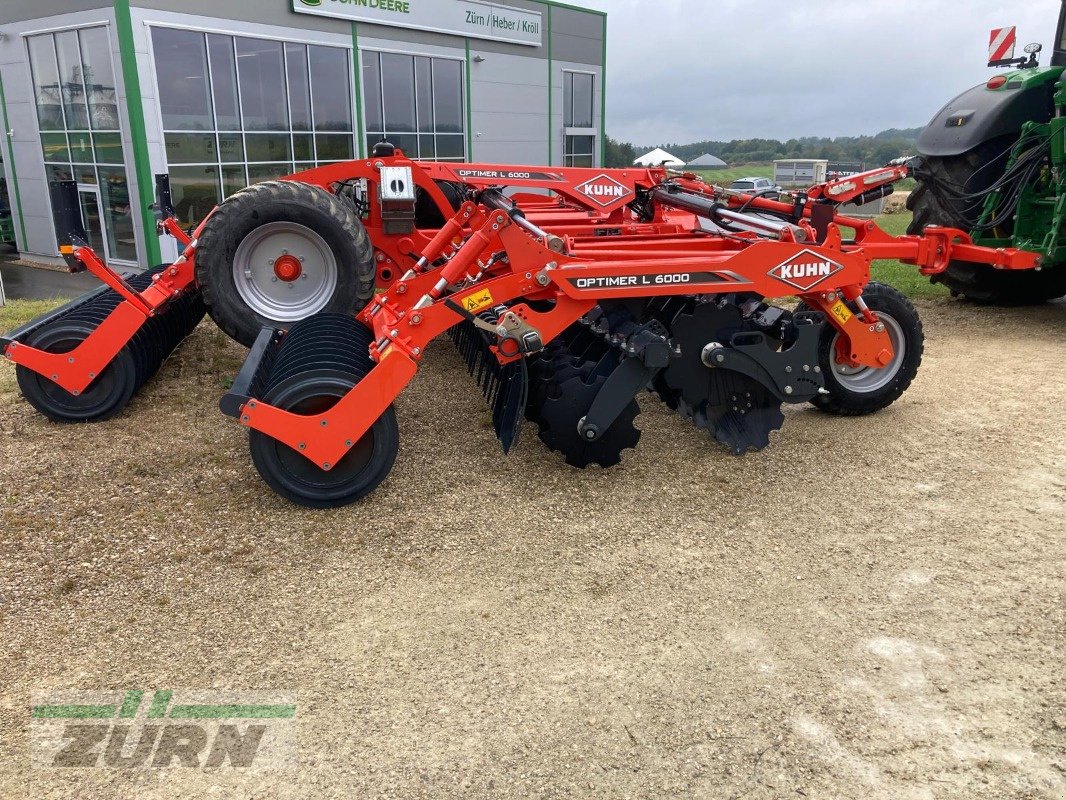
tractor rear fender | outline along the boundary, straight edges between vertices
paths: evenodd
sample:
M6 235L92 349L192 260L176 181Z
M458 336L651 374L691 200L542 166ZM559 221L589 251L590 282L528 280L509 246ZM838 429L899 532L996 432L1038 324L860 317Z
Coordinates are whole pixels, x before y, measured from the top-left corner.
M984 82L964 92L947 103L918 136L917 149L921 155L939 157L955 156L969 151L981 144L998 137L1007 135L1018 136L1025 121L1047 122L1053 114L1053 95L1055 82L1061 74L1061 67L1035 72L1031 70L1019 71L1008 76L1008 82L1001 88L989 89Z

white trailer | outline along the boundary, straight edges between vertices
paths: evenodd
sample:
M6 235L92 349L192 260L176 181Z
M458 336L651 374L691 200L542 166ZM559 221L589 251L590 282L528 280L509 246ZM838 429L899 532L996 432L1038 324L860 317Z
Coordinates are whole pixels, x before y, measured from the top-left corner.
M784 188L805 188L827 181L828 159L786 159L773 161L775 183Z

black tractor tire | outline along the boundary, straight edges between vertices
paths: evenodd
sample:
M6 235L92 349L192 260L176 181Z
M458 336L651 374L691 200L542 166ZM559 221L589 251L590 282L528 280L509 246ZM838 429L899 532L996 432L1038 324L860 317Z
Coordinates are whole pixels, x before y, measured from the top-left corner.
M264 325L285 329L298 320L319 312L357 313L373 297L375 282L373 245L353 205L323 188L295 181L276 180L255 184L232 195L217 208L204 226L199 239L196 257L196 277L211 317L222 330L249 348ZM245 297L252 290L236 286L234 260L243 242L263 226L286 222L298 234L324 244L329 256L321 246L309 245L309 249L322 264L321 271L335 275L335 281L315 276L312 287L322 285L322 291L311 295L306 308L296 304L292 310L273 311L269 300L254 308ZM249 284L269 287L271 267L264 255L270 246L262 247L262 240L257 238L255 268L255 278L249 278ZM298 280L292 280L292 288L304 291Z
M881 410L896 401L911 384L921 363L924 346L924 332L918 313L906 296L893 287L876 282L870 282L864 289L862 296L868 307L880 316L888 316L898 327L898 333L904 345L902 356L887 367L895 370L888 380L880 383L876 376L877 370L863 368L849 378L840 378L835 357L835 340L838 332L831 324L825 324L819 345L819 362L828 394L817 396L810 402L822 411L839 416L862 416ZM871 378L868 387L861 387L863 374ZM802 302L796 307L795 312L811 310ZM854 303L848 303L850 310L857 315L858 309Z
M952 294L978 304L1009 306L1039 304L1066 294L1066 265L1048 265L1045 269L1017 271L998 270L988 265L952 260L945 271L931 277L931 282L945 285ZM971 192L982 191L1003 173L1006 151L1010 146L1010 139L997 138L959 156L941 157L923 157L924 168L933 174L934 181L943 181ZM926 225L938 225L968 230L969 226L960 216L959 210L941 200L928 182L920 182L908 198L905 206L914 213L907 234L920 236ZM1013 217L1004 220L997 230L1001 235L1008 235L1013 227Z

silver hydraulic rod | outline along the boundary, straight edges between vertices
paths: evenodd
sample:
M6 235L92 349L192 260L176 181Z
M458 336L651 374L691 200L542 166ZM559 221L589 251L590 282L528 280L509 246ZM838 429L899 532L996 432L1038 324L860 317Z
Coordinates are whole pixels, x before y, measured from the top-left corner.
M772 235L779 239L784 231L790 231L795 241L799 242L806 241L806 232L800 227L790 223L756 215L733 211L724 208L716 210L716 218L744 227L752 232Z
M544 243L547 248L555 252L563 252L565 244L562 238L544 230L527 219L520 208L500 191L495 189L487 189L481 193L480 202L489 207L507 213L516 224Z
M549 234L527 219L522 215L517 215L513 217L516 224L517 224L536 237L546 240L548 238Z
M807 240L805 229L789 222L746 212L734 211L726 208L712 198L701 194L682 190L674 191L659 187L651 193L653 200L659 204L690 212L716 223L741 227L745 230L761 235L779 239L784 237L787 230L795 241L802 242Z

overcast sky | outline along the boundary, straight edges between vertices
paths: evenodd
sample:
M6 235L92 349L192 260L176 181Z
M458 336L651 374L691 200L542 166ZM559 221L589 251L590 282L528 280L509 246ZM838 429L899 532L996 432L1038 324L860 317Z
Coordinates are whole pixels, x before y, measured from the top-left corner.
M1041 42L1045 47L1041 63L1048 63L1060 0L1027 0L1005 3L1000 0L578 0L578 4L608 11L607 132L611 137L641 145L757 137L778 138L872 134L887 128L923 126L948 99L993 74L986 66L989 29L1008 25L1018 26L1018 56L1026 43Z

